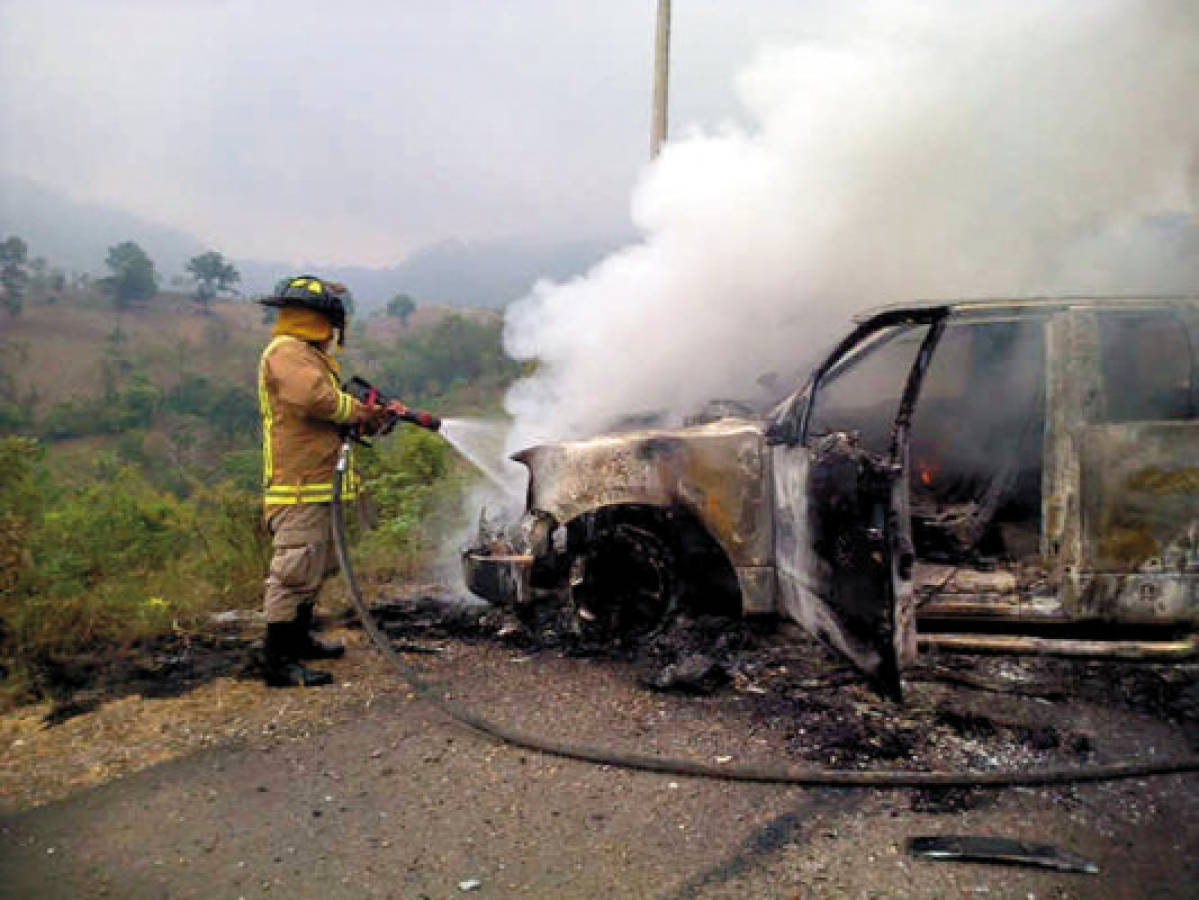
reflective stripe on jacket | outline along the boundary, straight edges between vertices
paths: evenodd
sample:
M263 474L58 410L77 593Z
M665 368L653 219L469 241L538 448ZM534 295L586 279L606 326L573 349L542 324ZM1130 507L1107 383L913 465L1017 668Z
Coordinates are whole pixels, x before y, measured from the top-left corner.
M262 418L264 503L267 517L278 507L300 503L331 502L332 482L341 441L339 427L361 416L361 404L340 389L334 365L326 354L311 344L292 336L276 336L263 351L258 370L259 405ZM348 499L357 495L358 480L351 461L342 496Z

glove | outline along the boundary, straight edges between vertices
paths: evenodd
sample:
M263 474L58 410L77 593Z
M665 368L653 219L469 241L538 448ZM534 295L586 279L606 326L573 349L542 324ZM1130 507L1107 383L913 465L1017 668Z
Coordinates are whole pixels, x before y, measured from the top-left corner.
M389 414L388 408L380 404L374 404L370 406L363 404L363 416L359 421L359 428L362 434L369 436L377 435L386 424Z

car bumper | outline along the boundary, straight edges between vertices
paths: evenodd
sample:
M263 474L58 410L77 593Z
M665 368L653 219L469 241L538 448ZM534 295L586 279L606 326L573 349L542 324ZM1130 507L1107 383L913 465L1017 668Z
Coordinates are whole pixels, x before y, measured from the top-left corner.
M526 603L531 599L531 575L534 557L530 554L498 554L475 550L467 550L462 557L463 575L467 588L479 597L501 606L514 606Z

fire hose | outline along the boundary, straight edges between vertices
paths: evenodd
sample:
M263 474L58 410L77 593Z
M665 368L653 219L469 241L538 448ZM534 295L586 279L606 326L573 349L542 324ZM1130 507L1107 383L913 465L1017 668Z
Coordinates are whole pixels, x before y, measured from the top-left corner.
M769 783L806 786L890 788L1048 786L1199 772L1199 758L1124 762L1092 766L979 772L957 771L930 771L847 770L746 765L738 766L708 764L695 761L612 750L608 748L568 743L525 732L494 721L471 709L449 700L442 689L426 680L421 673L404 661L375 621L363 598L349 558L341 500L343 482L349 463L350 437L342 443L333 484L332 514L335 549L353 606L369 638L415 693L453 720L500 743L568 759L628 769L741 782Z

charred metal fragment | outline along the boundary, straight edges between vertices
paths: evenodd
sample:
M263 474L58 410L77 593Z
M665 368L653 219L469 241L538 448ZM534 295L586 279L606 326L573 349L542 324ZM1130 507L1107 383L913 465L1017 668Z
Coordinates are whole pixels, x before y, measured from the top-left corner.
M531 575L534 559L531 554L505 554L476 549L470 549L463 554L463 572L467 588L474 594L496 604L517 606L527 603L531 597Z
M671 692L695 695L709 695L729 682L730 676L725 666L717 659L706 654L690 654L651 673L639 680L642 685L657 692Z
M1100 870L1097 864L1078 855L1051 845L1029 843L1006 838L972 835L913 836L908 842L908 852L915 857L928 859L1022 865L1052 869L1057 871L1087 874L1098 874Z
M920 634L919 642L921 649L936 649L946 652L1004 655L1025 655L1169 662L1186 660L1199 655L1199 640L1195 636L1173 639L1135 641L1131 640L1050 638L1029 635L950 633Z
M916 359L909 373L892 428L889 446L889 459L892 466L902 466L906 457L913 410L935 349L944 331L945 324L943 316L933 322L917 354Z

